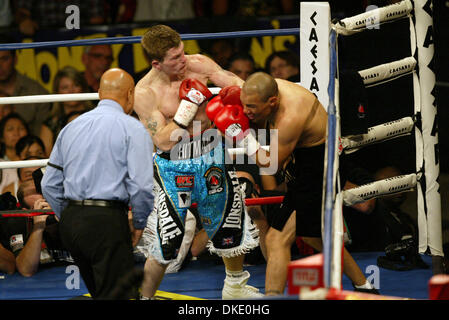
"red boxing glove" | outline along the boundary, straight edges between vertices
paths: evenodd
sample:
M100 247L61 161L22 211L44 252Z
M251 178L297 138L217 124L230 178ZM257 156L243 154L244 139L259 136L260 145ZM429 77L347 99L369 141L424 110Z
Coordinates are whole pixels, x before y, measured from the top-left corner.
M221 96L217 95L217 96L211 99L208 103L206 107L206 114L211 121L214 121L215 118L218 113L222 110L224 106Z
M218 113L215 117L214 122L217 128L223 133L227 136L233 138L237 143L238 147L244 148L245 152L249 157L255 154L260 147L260 145L256 139L249 130L249 121L248 117L244 114L243 109L240 105L225 105Z
M243 108L239 105L225 105L222 110L218 113L214 119L214 122L216 126L220 131L228 136L238 141L244 138L244 133L249 127L249 120L247 116L243 112Z
M199 81L195 79L185 79L181 84L179 90L179 95L180 99L184 99L199 105L206 100L211 98L212 94L208 88L204 84Z
M234 105L238 105L242 106L242 104L240 98L241 88L238 86L227 86L222 89L219 93L219 95L222 99L223 102L226 106L227 104Z
M208 99L212 97L212 94L208 88L203 84L199 81L195 79L185 79L181 84L179 90L179 96L181 100L180 104L176 113L174 117L173 121L181 127L184 128L188 126L195 116L199 105Z

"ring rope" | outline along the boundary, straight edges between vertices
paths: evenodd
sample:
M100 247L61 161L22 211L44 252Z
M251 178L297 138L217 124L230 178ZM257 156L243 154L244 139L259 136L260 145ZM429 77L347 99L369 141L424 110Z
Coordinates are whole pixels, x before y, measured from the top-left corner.
M12 169L23 168L38 167L42 167L47 166L49 159L40 159L38 160L32 160L12 161L0 161L0 169Z
M78 46L88 46L106 44L131 44L140 43L142 36L123 36L121 37L111 37L91 39L71 40L50 41L42 42L20 43L0 44L0 51L5 50L30 49L37 48L65 47ZM180 34L182 40L197 40L210 39L233 38L258 37L269 36L295 35L299 35L300 29L298 28L287 28L283 29L268 29L244 31L212 33L190 34Z
M99 93L75 93L73 94L57 94L35 95L24 96L6 97L0 97L0 105L5 104L23 104L46 103L59 102L76 101L80 101L99 100ZM219 93L221 89L220 87L211 87L207 89L209 89L214 95ZM297 84L300 85L299 81Z
M49 159L39 159L37 160L31 160L9 161L0 161L0 169L13 169L22 168L39 167L43 167L47 166ZM234 155L242 155L246 152L244 148L228 148L227 151L228 149L229 154ZM265 146L261 146L261 148L267 151L269 151L270 150L269 145L263 145Z
M0 212L0 216L5 217L3 218L10 217L31 217L41 215L54 215L53 211L49 209L43 209L39 210L33 209L35 210L6 210ZM272 197L249 198L245 199L245 205L248 206L264 205L275 204L279 204L283 202L284 196L270 196ZM192 203L191 208L197 208L197 203ZM133 208L128 208L131 210Z
M42 215L54 215L53 211L49 209L41 209L39 210L35 209L33 210L9 210L1 211L0 214L3 218L20 217L32 217Z
M79 93L75 94L56 94L34 95L25 96L5 97L0 97L0 104L17 104L46 103L59 102L74 101L78 101L99 100L99 96L98 93Z

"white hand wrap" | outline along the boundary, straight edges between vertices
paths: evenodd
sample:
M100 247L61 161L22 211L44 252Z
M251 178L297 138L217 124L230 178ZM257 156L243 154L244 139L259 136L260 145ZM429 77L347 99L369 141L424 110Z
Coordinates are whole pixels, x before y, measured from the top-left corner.
M195 116L197 112L198 108L198 105L192 102L185 100L181 100L177 111L174 117L173 121L178 125L183 128L187 128Z
M255 154L258 150L260 148L260 144L254 136L250 133L249 134L245 136L242 140L237 141L237 143L238 147L243 148L244 148L245 152L248 156L251 156Z

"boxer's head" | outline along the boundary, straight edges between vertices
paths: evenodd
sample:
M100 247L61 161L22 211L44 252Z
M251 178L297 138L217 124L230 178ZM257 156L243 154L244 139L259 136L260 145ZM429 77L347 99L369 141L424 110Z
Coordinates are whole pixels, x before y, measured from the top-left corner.
M157 26L150 27L142 37L141 43L151 63L152 67L162 71L170 75L174 74L175 75L183 73L186 68L186 60L184 54L184 46L181 40L180 34L168 26L162 25L155 25Z
M262 72L256 72L249 77L243 85L240 98L244 108L244 113L247 115L251 122L257 123L266 120L275 110L279 106L278 86L274 78L267 74Z

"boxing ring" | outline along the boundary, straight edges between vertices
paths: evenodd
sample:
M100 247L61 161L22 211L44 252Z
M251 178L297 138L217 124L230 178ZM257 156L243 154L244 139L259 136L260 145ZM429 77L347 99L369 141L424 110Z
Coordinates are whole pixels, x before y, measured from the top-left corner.
M428 33L432 28L432 13L427 0L405 0L396 4L370 11L332 23L329 4L321 2L301 2L300 28L181 35L181 40L192 40L245 37L257 37L277 35L299 35L301 52L301 85L313 92L327 109L328 117L322 210L323 263L322 285L327 291L318 298L329 299L328 290L341 290L342 276L343 222L342 205L348 206L379 197L417 189L418 199L419 253L428 253L435 257L442 257L441 199L438 190L439 169L437 155L434 151L438 143L438 134L434 128L436 113L433 92L435 84L435 75L429 65L433 57L433 44L428 41ZM408 75L413 76L414 115L370 127L365 135L341 137L340 118L338 48L338 37L362 32L377 24L392 23L399 19L410 19L410 38L412 50L409 57L359 71L366 87L374 86ZM413 130L416 138L416 172L370 183L353 189L343 191L339 179L339 156L343 153L352 153L366 146L411 134ZM0 50L44 48L63 46L77 46L107 44L132 44L140 42L141 36L128 37L29 43L0 44ZM82 93L78 94L56 94L0 98L0 104L12 104L99 100L98 93ZM46 167L48 159L0 162L0 168ZM282 202L283 197L246 199L247 206ZM53 214L48 210L3 212L4 216L31 216L39 214ZM217 94L221 88L210 88L213 94ZM237 154L242 150L229 150Z

